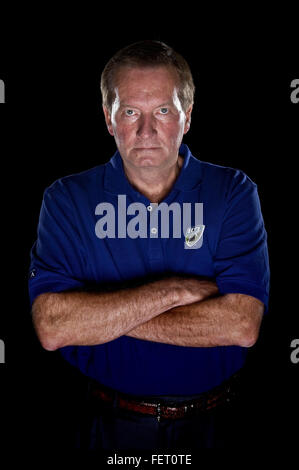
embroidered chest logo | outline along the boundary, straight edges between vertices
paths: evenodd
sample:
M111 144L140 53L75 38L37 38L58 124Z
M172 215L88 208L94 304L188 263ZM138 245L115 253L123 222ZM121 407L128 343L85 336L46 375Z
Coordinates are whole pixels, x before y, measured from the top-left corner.
M196 225L198 226L188 228L185 234L185 248L199 248L202 244L202 237L205 227L205 225ZM197 243L200 241L201 239L201 243Z

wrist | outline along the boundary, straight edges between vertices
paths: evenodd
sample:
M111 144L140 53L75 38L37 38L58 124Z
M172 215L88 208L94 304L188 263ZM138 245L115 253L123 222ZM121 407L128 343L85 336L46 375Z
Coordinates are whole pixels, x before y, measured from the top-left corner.
M169 309L179 306L182 302L182 296L183 294L179 284L175 278L165 279L153 282L154 286L153 287L157 293L163 304L163 306Z
M201 284L200 289L201 297L200 301L204 300L213 296L217 295L219 292L217 284L214 282L202 280L203 281L200 281Z

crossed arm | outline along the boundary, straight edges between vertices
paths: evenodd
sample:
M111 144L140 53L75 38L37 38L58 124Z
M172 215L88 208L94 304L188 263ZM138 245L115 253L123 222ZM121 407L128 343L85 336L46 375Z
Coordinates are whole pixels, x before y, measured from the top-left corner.
M203 347L227 345L252 346L257 340L263 312L263 303L253 297L241 294L233 294L219 295L217 285L213 282L200 279L176 276L152 282L138 287L124 289L112 292L75 292L45 293L38 296L35 300L32 308L33 322L38 336L44 348L48 350L53 350L70 345L95 345L111 341L123 335L141 339L183 346Z
M205 347L231 345L237 345L246 347L250 347L254 345L258 337L263 312L264 308L263 303L253 297L242 294L227 294L216 298L210 298L188 305L176 307L132 329L127 335L135 338L165 343L182 346Z

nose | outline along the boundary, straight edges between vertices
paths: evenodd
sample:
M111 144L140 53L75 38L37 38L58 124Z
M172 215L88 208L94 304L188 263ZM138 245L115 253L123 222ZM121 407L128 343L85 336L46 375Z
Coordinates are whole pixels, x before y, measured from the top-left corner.
M157 133L156 129L156 125L155 118L152 116L147 116L143 115L141 119L139 121L139 125L137 130L137 134L138 136L143 138L144 139L149 138L156 134Z

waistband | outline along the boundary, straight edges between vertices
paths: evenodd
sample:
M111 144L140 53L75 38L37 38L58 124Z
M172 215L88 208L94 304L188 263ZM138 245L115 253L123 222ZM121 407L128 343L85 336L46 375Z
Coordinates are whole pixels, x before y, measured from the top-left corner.
M148 396L137 396L125 394L109 388L95 381L90 381L89 395L92 401L139 413L156 416L158 422L162 418L181 418L195 414L209 411L217 407L234 401L239 397L242 375L240 370L227 380L218 386L206 392L193 396L182 397L168 396L156 396L152 397Z

